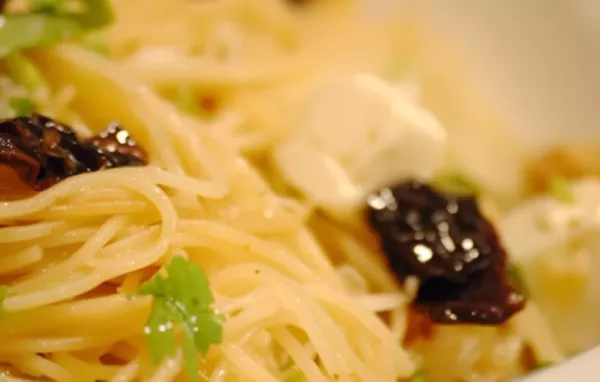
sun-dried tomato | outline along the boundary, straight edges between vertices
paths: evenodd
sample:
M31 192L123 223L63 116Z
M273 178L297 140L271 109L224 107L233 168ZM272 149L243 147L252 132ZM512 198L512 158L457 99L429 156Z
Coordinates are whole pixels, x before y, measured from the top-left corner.
M428 185L415 181L411 181L390 187L384 188L368 197L368 222L380 239L381 247L392 270L401 281L408 276L416 276L421 283L414 304L426 311L432 320L439 323L460 323L499 324L524 307L525 299L514 287L507 276L507 255L499 240L494 228L481 214L473 197L464 195L449 195L440 193Z
M21 117L0 121L0 165L11 169L18 175L13 179L19 179L32 190L41 191L70 176L116 167L145 165L147 161L146 153L129 137L129 133L117 124L110 125L107 130L90 139L80 139L70 127L38 114L26 117ZM10 189L5 183L0 191ZM22 188L22 184L11 188Z

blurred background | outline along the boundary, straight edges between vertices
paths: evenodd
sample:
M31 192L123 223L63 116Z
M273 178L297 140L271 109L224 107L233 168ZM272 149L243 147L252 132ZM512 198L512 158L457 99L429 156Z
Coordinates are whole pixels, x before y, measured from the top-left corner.
M506 121L506 125L537 142L543 143L567 137L574 139L600 136L600 1L592 0L561 1L533 0L484 1L472 0L445 1L427 0L400 0L400 4L407 13L452 45L452 50L459 58L470 80L474 94L487 100L496 112Z

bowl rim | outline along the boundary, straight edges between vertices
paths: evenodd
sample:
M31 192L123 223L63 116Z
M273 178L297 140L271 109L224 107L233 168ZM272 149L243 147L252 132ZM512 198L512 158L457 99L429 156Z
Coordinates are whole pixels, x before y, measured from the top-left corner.
M576 380L580 382L591 381L595 381L595 374L600 368L600 346L596 346L554 365L534 371L516 380L519 382L560 382L568 380Z

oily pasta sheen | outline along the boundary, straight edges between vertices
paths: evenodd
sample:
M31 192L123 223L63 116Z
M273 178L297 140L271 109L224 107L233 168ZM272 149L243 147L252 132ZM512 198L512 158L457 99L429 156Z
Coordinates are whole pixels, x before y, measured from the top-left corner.
M46 62L60 62L62 67L78 67L78 73L71 83L81 82L82 90L95 81L102 81L113 102L119 102L126 114L110 113L112 118L122 120L150 151L153 163L143 168L117 169L72 177L31 198L2 204L0 220L11 225L0 229L3 258L2 281L13 281L3 307L10 313L0 324L0 359L20 373L60 380L167 380L179 374L181 357L167 360L155 370L149 362L141 334L149 310L148 298L127 298L171 256L182 255L199 264L208 275L216 297L216 309L228 317L223 344L211 350L200 372L210 379L223 374L227 380L282 380L278 357L289 356L310 380L326 380L335 376L341 380L390 380L413 373L413 363L391 332L373 312L403 308L405 303L400 293L352 296L316 240L304 225L308 210L302 204L276 195L244 159L205 133L196 123L184 117L142 85L128 80L115 66L75 47L62 47L38 56L41 67ZM78 91L72 104L81 103L84 111L87 94ZM102 94L103 88L94 86L90 93ZM102 108L108 115L110 103Z
M446 328L438 339L448 346L432 348L436 341L407 343L410 317L408 309L414 290L400 288L384 265L371 240L361 229L344 227L315 212L311 201L296 196L265 162L274 142L293 128L296 114L313 87L333 73L365 70L389 74L398 31L391 11L370 10L367 17L359 17L363 3L347 0L325 2L302 9L280 0L159 1L113 0L117 21L106 33L109 54L106 58L73 44L26 52L48 81L52 93L35 95L41 112L66 123L84 137L100 131L111 121L119 121L149 154L148 166L112 169L74 176L28 198L0 203L0 285L8 285L0 326L0 381L185 381L182 351L154 366L144 339L144 325L150 313L151 297L136 295L137 289L174 256L181 256L203 268L215 297L215 310L226 317L223 340L201 360L197 378L208 381L343 381L390 382L408 380L423 364L434 370L431 380L443 380L452 372L459 381L477 375L499 381L522 371L521 356L526 346L550 362L563 358L533 303L505 327L477 330ZM175 106L181 86L191 87L206 110L191 115ZM461 329L473 335L476 353L466 362L458 354L465 336ZM506 355L499 361L489 359L497 350ZM17 85L1 82L19 95ZM440 349L447 351L448 358L438 356Z

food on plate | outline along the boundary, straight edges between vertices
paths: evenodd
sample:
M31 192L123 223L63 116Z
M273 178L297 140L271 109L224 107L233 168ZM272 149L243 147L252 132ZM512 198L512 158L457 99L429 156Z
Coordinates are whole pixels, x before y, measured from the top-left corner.
M599 342L595 272L600 187L596 153L562 146L552 155L527 152L513 136L499 128L468 93L464 77L449 61L432 60L430 34L418 29L394 2L250 0L9 0L0 2L0 328L0 379L12 381L348 381L503 381L558 362ZM452 81L445 81L440 67L452 68Z

